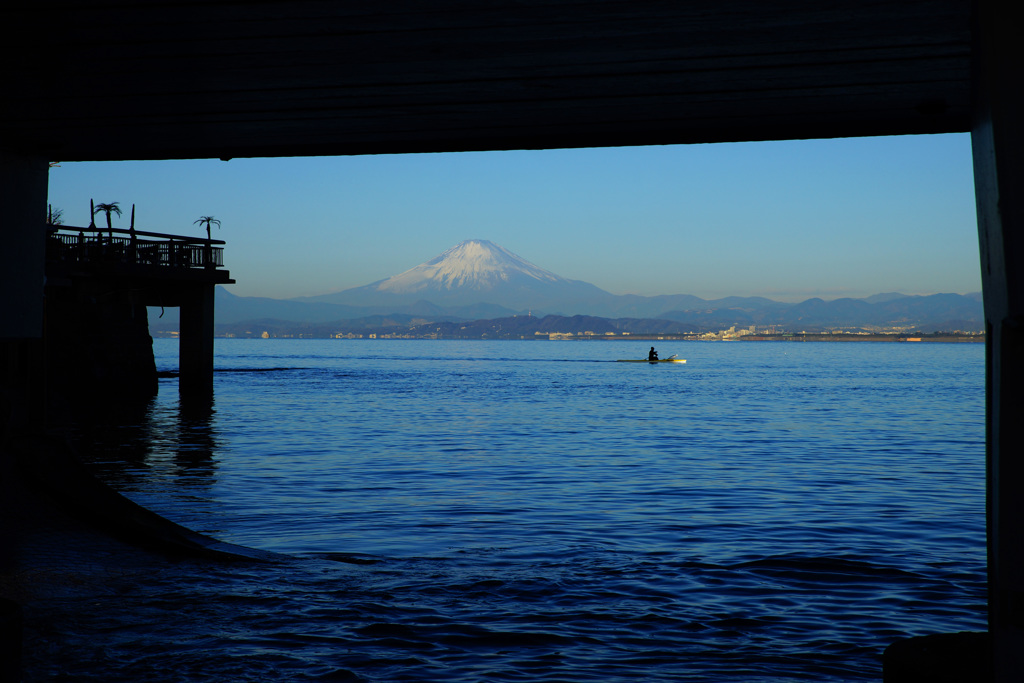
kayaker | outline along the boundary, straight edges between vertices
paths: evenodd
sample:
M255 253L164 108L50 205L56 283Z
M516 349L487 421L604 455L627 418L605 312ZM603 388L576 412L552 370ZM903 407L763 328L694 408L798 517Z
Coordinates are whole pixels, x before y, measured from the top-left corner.
M657 361L658 359L658 355L653 346L650 349L648 356L648 360L651 361Z

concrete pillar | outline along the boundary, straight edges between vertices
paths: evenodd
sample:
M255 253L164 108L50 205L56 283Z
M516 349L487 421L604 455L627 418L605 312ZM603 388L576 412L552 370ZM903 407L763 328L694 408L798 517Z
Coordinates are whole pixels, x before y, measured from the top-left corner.
M972 140L987 333L987 430L989 617L997 681L1024 681L1024 425L1020 422L1024 412L1024 111L1019 64L1024 63L1024 45L1017 34L1019 22L1011 19L1007 7L988 0L976 2L974 57L975 117L972 129Z
M49 408L50 414L75 407L121 405L143 403L158 392L158 383L146 308L139 293L129 286L119 286L106 279L78 277L72 285L47 287L44 337Z
M44 305L43 290L45 271L45 226L48 173L48 161L44 158L0 155L0 203L4 208L4 216L0 223L0 239L4 247L0 250L0 407L5 424L0 424L0 437L8 436L8 428L24 433L40 432L44 423L44 372L42 335Z
M182 295L180 308L179 339L179 390L182 395L195 396L213 395L214 341L214 284L194 284Z

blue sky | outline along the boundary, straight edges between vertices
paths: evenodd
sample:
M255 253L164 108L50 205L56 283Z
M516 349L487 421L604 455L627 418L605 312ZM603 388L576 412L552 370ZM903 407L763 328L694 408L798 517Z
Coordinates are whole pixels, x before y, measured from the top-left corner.
M64 163L50 171L49 203L64 210L67 225L88 225L89 202L119 202L125 214L114 227L128 227L131 205L136 204L138 230L200 236L205 232L192 221L209 214L223 221L213 236L227 241L225 263L238 283L230 288L236 295L284 298L333 292L383 279L420 264L467 238L489 239L541 267L567 278L584 280L616 294L691 294L705 298L759 295L783 301L868 295L893 291L915 294L981 291L969 135L951 135L539 151L257 159Z

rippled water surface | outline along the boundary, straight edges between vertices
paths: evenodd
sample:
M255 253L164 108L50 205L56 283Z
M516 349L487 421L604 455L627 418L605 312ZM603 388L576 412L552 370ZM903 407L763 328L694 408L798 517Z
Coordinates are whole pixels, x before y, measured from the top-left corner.
M614 363L616 358L643 357L649 344L637 342L486 342L347 340L218 340L213 406L179 405L175 378L162 380L160 396L138 423L86 428L96 472L128 496L178 522L230 542L282 553L292 559L266 566L180 565L121 580L78 613L72 600L53 606L51 617L76 616L45 661L31 663L41 678L64 673L80 680L623 681L649 680L814 681L878 680L883 647L904 635L984 629L984 350L981 344L805 343L657 343L663 357L678 352L685 364ZM158 367L176 368L174 341L156 340Z

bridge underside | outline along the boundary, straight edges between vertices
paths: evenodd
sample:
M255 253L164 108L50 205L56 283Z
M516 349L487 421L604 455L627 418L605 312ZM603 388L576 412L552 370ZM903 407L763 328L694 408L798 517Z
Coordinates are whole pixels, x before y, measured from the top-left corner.
M6 394L26 415L21 430L40 429L44 411L32 396L42 324L43 236L47 161L365 154L687 143L972 131L988 340L988 441L990 616L998 680L1024 680L1024 440L1018 417L1024 413L1024 210L1024 106L1016 64L1024 63L1018 20L991 0L923 0L897 3L856 0L724 0L704 3L643 0L449 0L376 3L316 0L17 1L4 12L0 112L0 182L7 210L0 262L0 375Z
M961 0L922 0L915 2L721 0L713 3L598 0L336 2L317 0L282 1L58 2L42 0L4 10L14 44L1 46L8 65L0 115L5 147L64 161L86 160L321 155L683 143L965 131L970 129L971 5Z

